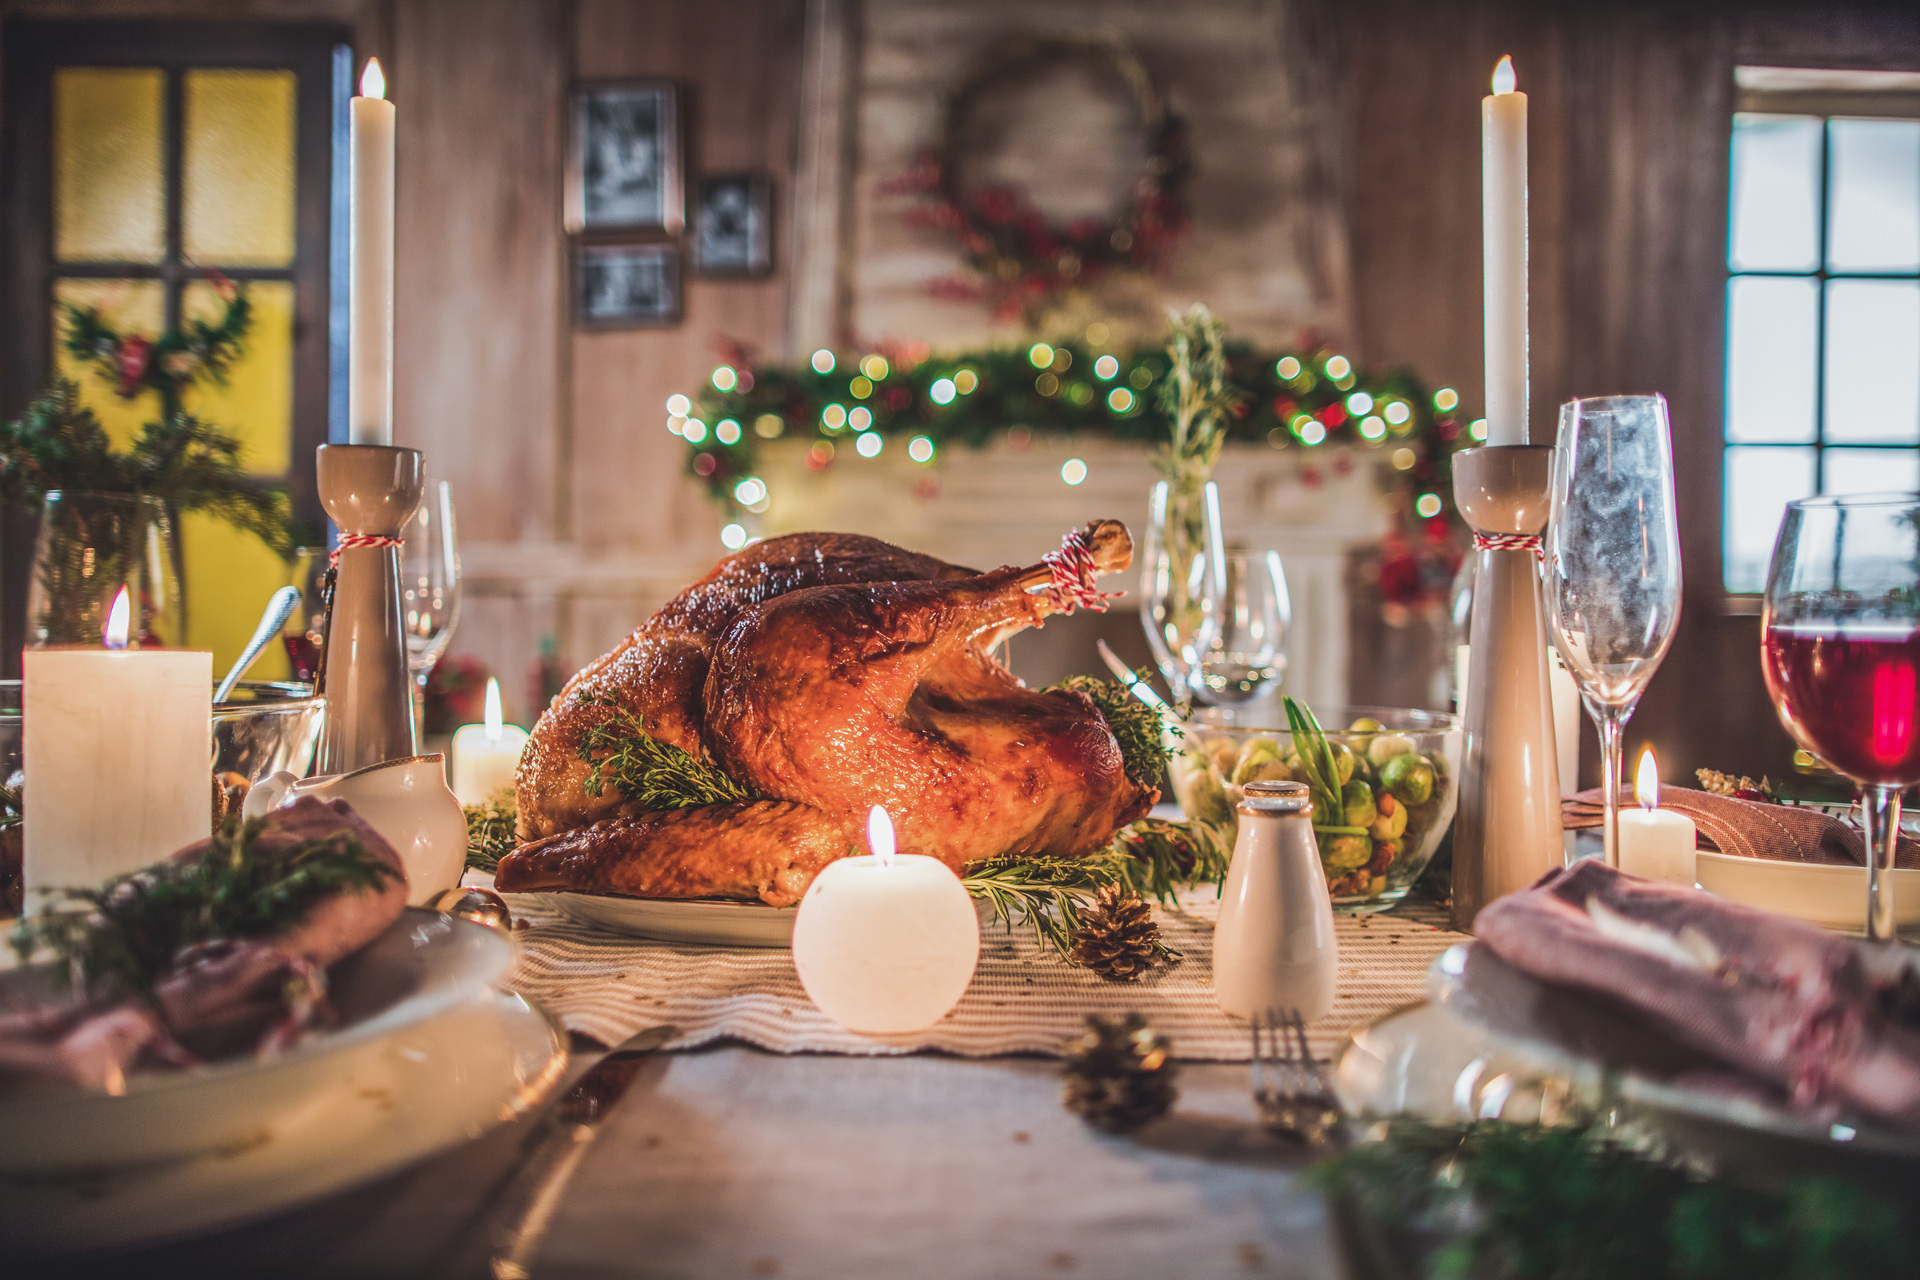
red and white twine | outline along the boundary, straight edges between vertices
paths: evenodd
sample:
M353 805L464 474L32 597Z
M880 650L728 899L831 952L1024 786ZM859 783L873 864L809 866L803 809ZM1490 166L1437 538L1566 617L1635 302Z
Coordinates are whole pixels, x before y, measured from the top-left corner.
M1051 580L1044 593L1048 601L1057 611L1065 613L1077 608L1105 611L1109 600L1125 593L1103 593L1096 585L1097 570L1082 530L1072 530L1064 537L1061 550L1043 555L1043 561L1050 570Z
M382 535L353 534L343 533L339 535L337 546L330 556L330 566L337 568L342 550L350 548L370 548L389 547L400 548L404 543L404 539Z
M1475 532L1473 536L1473 544L1476 551L1496 550L1531 551L1537 560L1544 562L1544 550L1542 537L1535 535L1509 534L1487 534Z

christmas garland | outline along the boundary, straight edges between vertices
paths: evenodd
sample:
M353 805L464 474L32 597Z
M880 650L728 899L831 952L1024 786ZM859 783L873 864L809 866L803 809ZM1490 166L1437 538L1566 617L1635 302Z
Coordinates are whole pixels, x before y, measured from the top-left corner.
M938 146L923 151L913 170L888 185L889 192L918 196L923 204L908 215L909 224L950 232L957 241L970 274L938 278L928 286L937 297L991 301L996 321L1035 315L1050 299L1115 267L1154 271L1164 264L1188 221L1180 190L1188 169L1184 128L1170 112L1139 58L1123 43L1111 36L1016 34L981 53L966 67L945 100ZM1111 221L1082 217L1062 226L1050 225L1025 191L1005 186L963 186L960 176L963 140L976 103L1014 72L1033 64L1073 60L1124 86L1133 99L1146 147L1147 165L1124 206Z
M978 449L1000 440L1022 449L1036 436L1089 436L1159 445L1170 430L1158 393L1170 367L1164 351L1113 352L1071 342L931 357L924 345L877 349L849 361L822 350L807 365L751 365L743 359L719 367L696 396L670 399L668 427L687 441L687 467L735 523L766 509L768 498L759 453L766 440L807 439L806 465L817 472L877 455L884 447L902 447L926 469L915 489L926 500L938 494L932 465L943 451L961 445ZM1297 453L1302 482L1312 488L1365 462L1376 466L1405 521L1440 536L1450 531L1450 454L1475 442L1452 388L1431 393L1406 369L1375 376L1323 344L1283 353L1257 351L1245 343L1228 343L1226 376L1237 402L1227 419L1227 438Z
M107 323L97 306L62 305L66 351L75 359L92 365L114 385L117 395L130 400L149 390L157 392L166 406L177 407L179 394L204 376L223 381L234 360L238 358L251 326L251 306L245 289L218 271L208 270L203 273L225 304L221 315L213 321L185 319L179 329L170 330L155 338L121 334Z

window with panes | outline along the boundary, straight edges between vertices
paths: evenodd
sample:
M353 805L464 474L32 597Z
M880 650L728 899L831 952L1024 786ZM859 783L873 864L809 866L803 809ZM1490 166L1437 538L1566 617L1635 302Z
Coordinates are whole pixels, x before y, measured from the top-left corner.
M1783 507L1789 500L1818 493L1920 490L1920 108L1920 77L1741 69L1744 77L1776 88L1745 89L1732 128L1727 304L1728 316L1723 509L1723 580L1732 594L1761 591Z

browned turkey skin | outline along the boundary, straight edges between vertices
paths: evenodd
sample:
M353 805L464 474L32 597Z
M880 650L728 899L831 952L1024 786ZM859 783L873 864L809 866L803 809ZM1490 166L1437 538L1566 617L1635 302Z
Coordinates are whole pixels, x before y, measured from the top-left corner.
M879 803L894 817L902 850L929 854L958 870L970 861L1011 852L1076 856L1104 847L1120 828L1144 815L1158 795L1127 777L1119 748L1101 713L1083 695L1027 690L989 654L999 640L1061 610L1042 592L1052 575L1045 564L977 573L861 536L801 533L760 543L729 557L616 648L572 679L537 724L518 775L519 837L529 842L502 860L495 881L506 891L561 889L660 898L729 897L791 905L827 861L863 849L866 812ZM581 698L612 699L644 720L652 737L711 761L768 800L654 812L608 788L600 798L587 796L580 742L613 712ZM1131 540L1120 523L1101 520L1084 532L1097 572L1119 572L1131 562Z

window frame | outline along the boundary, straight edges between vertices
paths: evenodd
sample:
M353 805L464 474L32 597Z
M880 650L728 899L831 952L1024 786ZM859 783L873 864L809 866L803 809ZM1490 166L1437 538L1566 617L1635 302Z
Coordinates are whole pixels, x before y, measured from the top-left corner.
M1829 442L1827 435L1828 286L1831 281L1920 281L1920 264L1912 270L1835 270L1831 268L1832 124L1837 119L1920 120L1920 88L1912 87L1909 73L1808 70L1744 66L1736 68L1737 85L1728 125L1728 200L1721 297L1726 323L1722 344L1723 372L1720 439L1721 522L1716 534L1719 586L1728 614L1759 614L1763 593L1735 591L1726 587L1727 516L1726 463L1729 449L1813 449L1815 494L1824 492L1828 449L1876 449L1920 453L1920 442L1851 441ZM1815 333L1812 437L1802 441L1737 441L1729 439L1731 396L1732 283L1740 279L1810 280L1815 283ZM1759 114L1817 118L1820 122L1816 207L1817 260L1812 270L1734 268L1731 260L1734 206L1731 179L1732 129L1738 115ZM1773 83L1760 89L1739 82L1753 72ZM1893 88L1874 83L1881 80L1903 82Z

